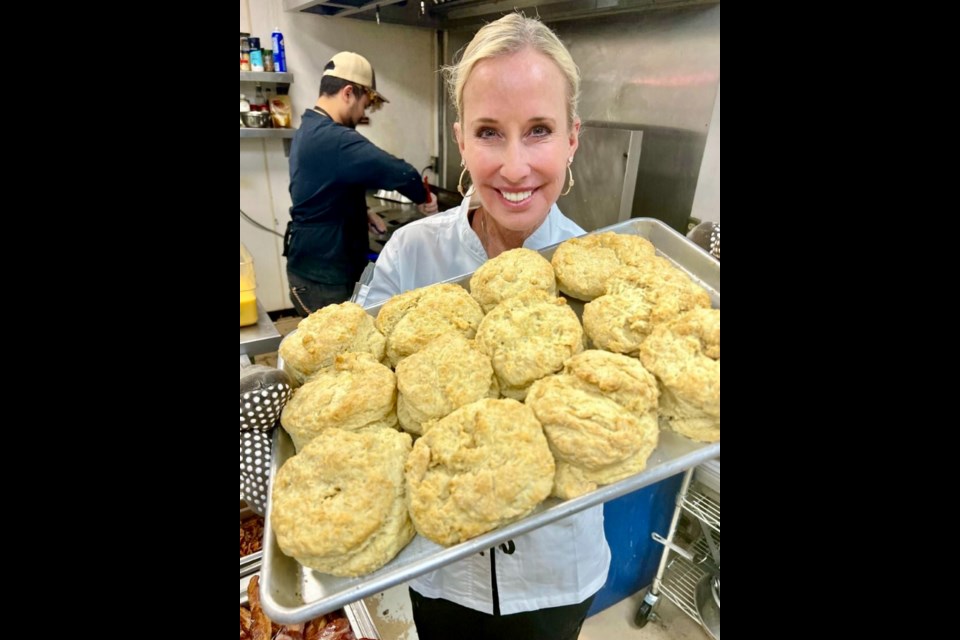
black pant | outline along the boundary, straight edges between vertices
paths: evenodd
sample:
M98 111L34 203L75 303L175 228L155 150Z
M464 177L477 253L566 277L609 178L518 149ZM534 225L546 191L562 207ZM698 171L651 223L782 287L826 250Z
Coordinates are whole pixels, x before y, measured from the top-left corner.
M420 640L576 640L588 610L595 596L591 596L581 603L507 615L493 615L480 612L443 599L431 599L409 589L415 623Z
M332 304L337 304L347 301L353 296L354 284L336 285L329 285L316 282L299 276L288 271L287 274L290 287L290 299L299 315L305 317L323 307Z

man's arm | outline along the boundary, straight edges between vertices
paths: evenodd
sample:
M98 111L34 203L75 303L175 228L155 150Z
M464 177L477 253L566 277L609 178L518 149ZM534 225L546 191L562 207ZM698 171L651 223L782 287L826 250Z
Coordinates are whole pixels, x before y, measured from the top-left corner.
M382 150L354 130L344 132L340 158L338 160L340 172L349 182L362 185L368 189L382 189L398 191L418 204L427 202L427 194L418 170L410 164Z

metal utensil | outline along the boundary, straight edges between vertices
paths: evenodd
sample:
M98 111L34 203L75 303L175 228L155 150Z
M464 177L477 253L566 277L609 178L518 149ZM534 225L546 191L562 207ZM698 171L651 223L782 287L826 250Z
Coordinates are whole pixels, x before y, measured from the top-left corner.
M713 573L705 573L697 584L695 591L695 601L703 629L715 640L720 640L720 617L719 594L719 570Z

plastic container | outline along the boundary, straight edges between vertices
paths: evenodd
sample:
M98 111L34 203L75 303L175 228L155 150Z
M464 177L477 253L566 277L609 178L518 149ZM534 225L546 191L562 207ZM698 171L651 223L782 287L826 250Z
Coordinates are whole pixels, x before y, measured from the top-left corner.
M252 256L244 245L240 242L240 327L256 324L258 316L256 297L256 280Z
M587 615L593 615L640 591L650 584L655 576L664 549L652 539L651 533L655 531L663 535L667 533L683 475L682 473L604 503L604 529L612 558L606 583L597 593Z

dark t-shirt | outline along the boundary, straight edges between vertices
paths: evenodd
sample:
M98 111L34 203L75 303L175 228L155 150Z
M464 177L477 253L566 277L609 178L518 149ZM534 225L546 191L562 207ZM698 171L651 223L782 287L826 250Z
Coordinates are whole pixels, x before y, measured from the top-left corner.
M326 284L351 284L356 281L367 263L368 242L365 191L380 188L398 191L415 202L425 202L426 194L419 173L412 165L380 149L354 130L336 123L328 117L310 109L303 114L302 122L292 141L289 163L290 173L291 219L285 244L288 271L305 278Z

